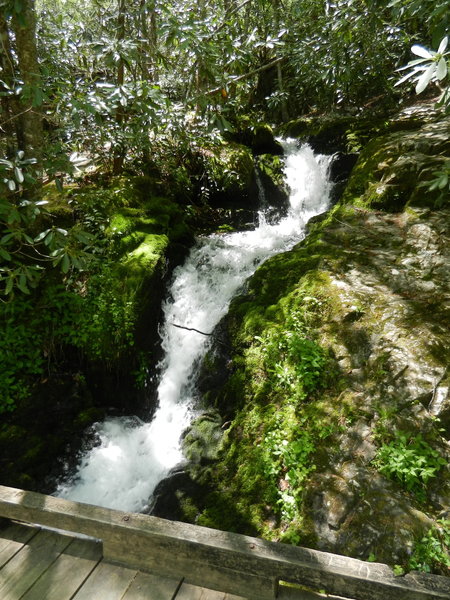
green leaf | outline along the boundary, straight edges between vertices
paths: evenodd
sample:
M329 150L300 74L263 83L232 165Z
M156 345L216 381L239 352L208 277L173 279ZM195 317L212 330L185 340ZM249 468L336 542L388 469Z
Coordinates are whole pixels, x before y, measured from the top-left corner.
M26 294L30 294L30 292L27 286L27 279L25 275L21 273L17 282L17 286L22 292Z
M10 259L11 261L11 255L4 249L0 247L0 256L4 259L9 261Z
M5 294L8 295L12 292L13 288L14 278L10 275L7 280L5 291Z
M12 162L4 159L0 159L0 165L4 165L8 167L9 169L13 169L14 165Z
M447 174L444 174L441 178L438 186L440 190L441 189L444 189L447 185L449 181L449 178Z
M67 273L70 267L70 260L68 254L64 254L61 264L61 268L63 272L63 273Z
M50 233L51 229L46 229L40 233L34 238L34 242L39 242L41 241Z

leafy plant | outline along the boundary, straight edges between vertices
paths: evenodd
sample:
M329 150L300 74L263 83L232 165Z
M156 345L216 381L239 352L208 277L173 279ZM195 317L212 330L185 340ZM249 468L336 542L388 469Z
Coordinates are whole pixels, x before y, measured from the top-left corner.
M450 159L445 159L442 168L433 171L434 178L429 181L425 181L418 184L422 187L426 187L431 192L440 192L435 202L436 207L442 206L448 200L450 189Z
M435 527L430 528L426 534L416 543L414 550L409 560L408 567L413 570L446 574L450 566L450 520L439 520Z
M46 266L58 266L64 275L73 269L84 270L98 249L96 245L97 236L77 224L68 230L61 227L51 226L39 232L37 219L45 215L50 218L45 208L47 201L41 199L34 189L36 180L27 169L36 162L35 159L25 159L24 151L19 151L14 161L0 159L0 258L2 262L0 269L0 295L11 299L16 291L30 295L30 288L36 287Z
M421 434L414 436L410 433L398 431L394 440L381 446L374 460L374 464L380 472L401 483L407 490L416 494L422 501L425 497L425 488L429 480L435 477L446 462L440 455L438 451L434 450L423 438Z
M288 330L279 333L269 340L265 357L266 369L272 380L274 386L280 386L300 399L306 396L320 385L324 367L327 361L324 351L317 343L307 337L299 331L292 331Z
M276 502L277 509L282 519L287 522L294 520L298 514L298 507L303 489L303 484L316 467L310 457L315 449L314 437L306 428L302 431L290 432L283 429L281 420L278 420L278 426L267 433L264 439L263 446L265 461L264 460L266 474L272 481L277 490L278 498Z

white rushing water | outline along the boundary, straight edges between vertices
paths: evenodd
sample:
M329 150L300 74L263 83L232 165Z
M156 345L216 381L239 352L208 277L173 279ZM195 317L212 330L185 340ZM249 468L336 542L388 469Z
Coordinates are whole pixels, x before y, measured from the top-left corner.
M253 231L213 235L199 240L182 266L175 269L169 297L164 304L164 324L161 335L165 357L161 366L161 376L158 390L159 406L151 422L145 423L135 417L109 418L96 426L101 443L83 456L74 476L59 485L56 494L62 497L120 510L140 512L145 509L156 486L176 465L183 461L180 438L195 414L193 403L192 375L199 358L206 352L210 338L191 329L210 333L227 311L230 301L257 267L270 256L289 249L303 238L307 221L313 216L324 212L328 207L330 186L327 176L329 157L315 156L308 146L297 147L295 141L284 142L286 158L285 172L290 190L290 211L278 224L269 225L261 213L259 226Z

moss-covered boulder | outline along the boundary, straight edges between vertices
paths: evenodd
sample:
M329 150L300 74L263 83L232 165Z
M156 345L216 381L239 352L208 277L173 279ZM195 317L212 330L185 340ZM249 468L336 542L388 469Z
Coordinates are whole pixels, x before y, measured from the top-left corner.
M401 211L408 203L412 206L433 206L441 197L441 189L430 190L431 183L434 178L433 173L444 167L450 155L450 118L443 118L423 125L415 130L390 133L371 140L361 153L343 197L343 202L363 207L393 211Z
M267 154L276 155L283 155L283 149L280 143L275 140L273 131L272 131L271 127L266 124L259 124L252 131L252 137L250 143L254 156Z

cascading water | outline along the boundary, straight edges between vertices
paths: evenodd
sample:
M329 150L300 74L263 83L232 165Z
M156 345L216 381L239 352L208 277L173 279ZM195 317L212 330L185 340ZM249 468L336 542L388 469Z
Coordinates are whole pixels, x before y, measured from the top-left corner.
M100 444L92 449L82 458L75 475L59 485L56 494L70 499L116 509L139 512L145 509L156 486L178 464L183 461L180 440L182 434L195 415L193 383L195 366L206 351L211 338L198 332L210 333L227 311L231 299L260 264L270 256L289 249L303 238L307 221L313 216L324 212L328 207L330 186L327 176L330 157L315 156L309 146L298 148L295 141L284 142L286 178L291 191L289 214L275 225L269 225L261 212L258 227L253 231L213 235L199 240L184 264L175 270L169 296L164 305L164 324L161 334L165 357L161 366L161 376L158 391L159 406L152 421L146 424L135 417L111 418L96 426Z

